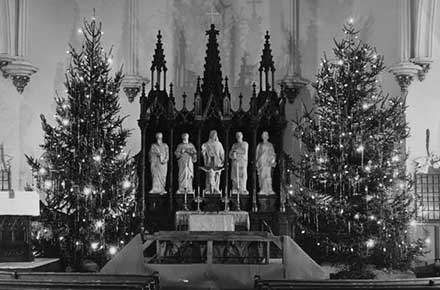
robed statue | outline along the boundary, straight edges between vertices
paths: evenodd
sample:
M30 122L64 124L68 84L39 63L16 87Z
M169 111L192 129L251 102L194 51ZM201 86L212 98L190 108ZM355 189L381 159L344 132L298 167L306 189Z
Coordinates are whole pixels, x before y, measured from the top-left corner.
M237 142L233 144L231 149L229 153L229 157L231 160L231 169L232 191L233 193L248 194L247 187L246 188L247 180L248 150L249 146L247 142L243 140L243 132L236 132L236 138Z
M166 189L165 191L167 173L169 156L169 149L167 144L163 143L163 134L159 131L156 135L156 142L151 145L149 153L149 157L151 173L152 181L152 188L149 193L166 194Z
M194 165L193 165L197 160L197 152L195 146L189 142L189 133L182 133L182 142L177 147L175 151L175 155L177 159L179 171L178 176L179 188L177 193L194 193L193 189Z
M269 135L267 131L262 132L262 141L257 145L256 152L256 166L260 190L258 194L267 195L274 194L272 187L272 170L276 165L276 156L274 146L268 141Z
M222 194L219 188L220 184L220 174L223 169L225 154L224 149L222 145L219 141L216 130L211 130L209 136L209 140L202 145L202 154L204 162L204 167L200 168L206 172L206 189L208 193L214 194Z

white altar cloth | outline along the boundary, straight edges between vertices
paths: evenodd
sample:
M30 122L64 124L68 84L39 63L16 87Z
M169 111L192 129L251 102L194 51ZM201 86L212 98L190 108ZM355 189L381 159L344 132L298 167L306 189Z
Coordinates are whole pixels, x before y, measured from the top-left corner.
M14 191L14 197L10 199L10 195L9 191L0 191L0 215L8 215L31 216L40 216L40 209L39 205L40 200L38 192L26 191Z
M214 214L207 215L201 214L194 214L189 216L188 225L188 230L191 231L235 231L235 226L234 219L233 215L229 215L223 214L224 215Z
M176 218L175 223L177 230L202 231L235 231L237 226L249 230L250 226L249 213L245 211L224 211L216 212L182 211L177 211L175 218Z

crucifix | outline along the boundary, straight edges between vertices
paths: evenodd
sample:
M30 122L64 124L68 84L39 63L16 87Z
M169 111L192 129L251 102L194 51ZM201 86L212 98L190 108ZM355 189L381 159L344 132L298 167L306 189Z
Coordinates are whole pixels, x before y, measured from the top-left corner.
M213 22L215 21L215 16L219 16L221 14L219 13L215 10L213 6L211 6L211 10L210 11L206 13L209 17L210 15L211 24L215 24L217 24Z

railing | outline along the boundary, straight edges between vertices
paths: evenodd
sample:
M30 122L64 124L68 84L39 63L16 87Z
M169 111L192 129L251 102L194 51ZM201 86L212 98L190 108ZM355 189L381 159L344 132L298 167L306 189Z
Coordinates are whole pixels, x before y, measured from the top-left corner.
M266 264L270 263L271 258L280 258L282 249L280 237L276 237L264 232L194 232L191 235L186 232L159 232L153 235L145 235L144 251L146 259L149 264Z

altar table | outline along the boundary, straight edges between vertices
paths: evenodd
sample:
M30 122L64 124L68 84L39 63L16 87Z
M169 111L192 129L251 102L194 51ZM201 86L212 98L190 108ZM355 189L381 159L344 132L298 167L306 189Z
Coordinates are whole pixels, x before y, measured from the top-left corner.
M250 228L249 214L245 211L228 211L212 212L190 211L177 211L175 223L177 230L202 231L233 231L242 229L243 230L249 230Z

